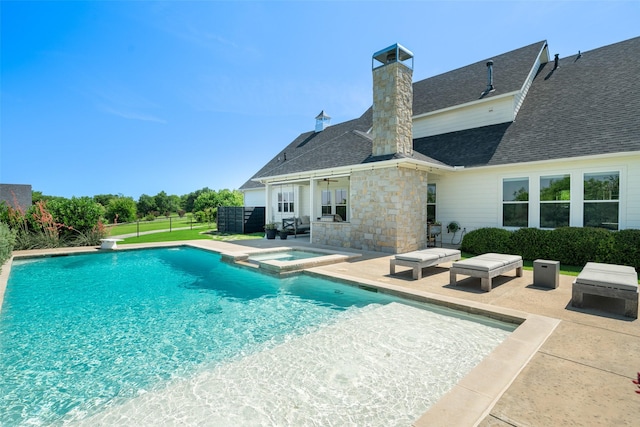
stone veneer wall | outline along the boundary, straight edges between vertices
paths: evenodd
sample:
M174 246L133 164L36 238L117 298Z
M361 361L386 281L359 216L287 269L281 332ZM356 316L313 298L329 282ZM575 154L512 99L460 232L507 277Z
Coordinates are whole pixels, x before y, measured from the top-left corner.
M372 152L373 156L387 155L397 153L411 155L413 151L412 124L412 107L413 101L412 70L400 62L395 62L373 69L373 145Z
M32 205L32 189L31 185L21 184L0 184L0 204L5 203L9 206L26 210ZM14 206L17 201L18 206Z
M426 247L426 231L427 173L411 169L392 167L390 168L354 172L351 177L350 200L351 216L349 222L333 223L313 222L313 243L340 247L391 253L402 253Z

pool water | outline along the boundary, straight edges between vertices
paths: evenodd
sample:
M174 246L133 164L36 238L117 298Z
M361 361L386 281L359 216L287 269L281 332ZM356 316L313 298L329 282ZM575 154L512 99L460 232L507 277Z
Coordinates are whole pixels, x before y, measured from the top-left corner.
M0 317L0 426L74 424L167 424L186 414L167 413L168 409L189 410L189 423L222 425L289 424L289 420L310 420L325 416L339 424L393 425L407 422L373 398L378 396L396 407L398 400L414 402L399 412L410 421L420 415L432 402L424 396L423 383L435 383L435 400L470 370L513 330L512 326L490 322L483 324L461 316L448 316L398 304L395 298L304 275L282 278L265 275L220 262L218 254L184 247L180 248L112 252L41 259L14 260ZM278 415L294 398L286 392L304 390L314 398L297 402L297 419L287 412ZM455 355L446 369L436 366L425 370L429 357L441 359L443 355ZM376 380L356 373L355 368L364 363L380 375L392 376ZM401 363L397 368L375 365L387 359ZM390 380L398 385L384 392L369 387L387 386ZM184 392L206 389L207 399ZM362 393L353 390L369 390L359 403L349 401ZM369 423L379 413L395 417ZM357 407L365 408L361 420L353 417ZM437 349L442 354L430 357L426 347ZM332 400L337 397L349 403L345 406ZM402 396L410 388L417 396Z

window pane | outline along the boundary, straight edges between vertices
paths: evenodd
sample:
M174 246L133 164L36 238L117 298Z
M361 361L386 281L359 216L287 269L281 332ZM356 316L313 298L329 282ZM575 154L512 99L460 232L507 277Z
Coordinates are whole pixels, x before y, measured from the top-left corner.
M521 203L515 204L503 204L503 226L518 227L528 227L528 211L529 205L525 203Z
M338 205L340 206L336 206L336 214L340 215L343 221L347 221L347 207L343 205Z
M436 205L427 205L427 222L431 222L432 223L436 221Z
M619 200L619 176L618 172L607 172L605 173L593 173L584 175L584 200Z
M569 203L547 203L545 204L541 204L540 209L540 226L544 228L555 228L565 226L569 226L569 216L570 212Z
M558 176L549 176L540 178L540 201L559 201L561 200L566 201L570 200L570 175L560 175Z
M436 184L428 184L427 189L428 194L427 195L427 203L436 203Z
M586 227L598 227L613 230L618 230L618 224L619 206L618 202L584 203L584 212L583 225Z
M327 205L331 204L331 191L325 190L323 190L322 193L322 200L321 204L323 205Z
M519 178L515 179L503 179L503 201L527 201L529 200L528 196L529 186L528 178Z
M327 215L331 214L331 206L322 206L322 214L325 215L325 214Z

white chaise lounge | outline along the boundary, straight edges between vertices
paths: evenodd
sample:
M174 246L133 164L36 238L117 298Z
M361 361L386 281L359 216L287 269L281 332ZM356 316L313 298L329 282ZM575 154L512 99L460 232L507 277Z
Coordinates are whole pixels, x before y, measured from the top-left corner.
M422 269L428 267L434 266L445 262L459 260L461 257L461 252L455 249L439 248L430 248L396 255L393 259L390 260L390 274L395 274L395 266L402 266L413 268L413 279L418 280L422 278Z
M487 292L491 291L492 287L492 278L503 274L504 273L516 269L516 277L521 277L523 264L521 256L495 253L488 253L460 261L454 262L450 270L450 285L456 286L457 282L457 274L481 278L481 289Z
M625 303L624 314L629 317L638 318L638 278L637 273L633 267L611 264L588 262L574 281L572 287L572 306L577 307L583 307L583 295L588 294L609 297L619 299L623 299Z

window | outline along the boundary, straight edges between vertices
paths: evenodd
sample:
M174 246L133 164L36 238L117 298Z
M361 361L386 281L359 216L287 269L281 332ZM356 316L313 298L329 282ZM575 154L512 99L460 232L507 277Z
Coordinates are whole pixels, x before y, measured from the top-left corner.
M432 223L436 222L436 184L427 184L427 222Z
M512 178L503 180L503 226L508 227L528 227L529 189L529 183L528 178Z
M322 208L321 210L323 215L327 215L332 214L331 197L331 191L329 190L322 190L321 198L322 198L321 204Z
M284 192L278 193L278 212L294 212L294 207L293 194L295 194L292 191L288 192Z
M547 176L540 177L540 227L547 228L555 228L565 226L569 226L570 212L570 175L558 175L556 176Z
M335 192L336 214L340 215L343 221L347 221L347 189L336 189Z
M588 227L599 227L614 230L618 230L619 206L619 172L605 172L603 173L594 173L584 174L584 209L583 226Z

